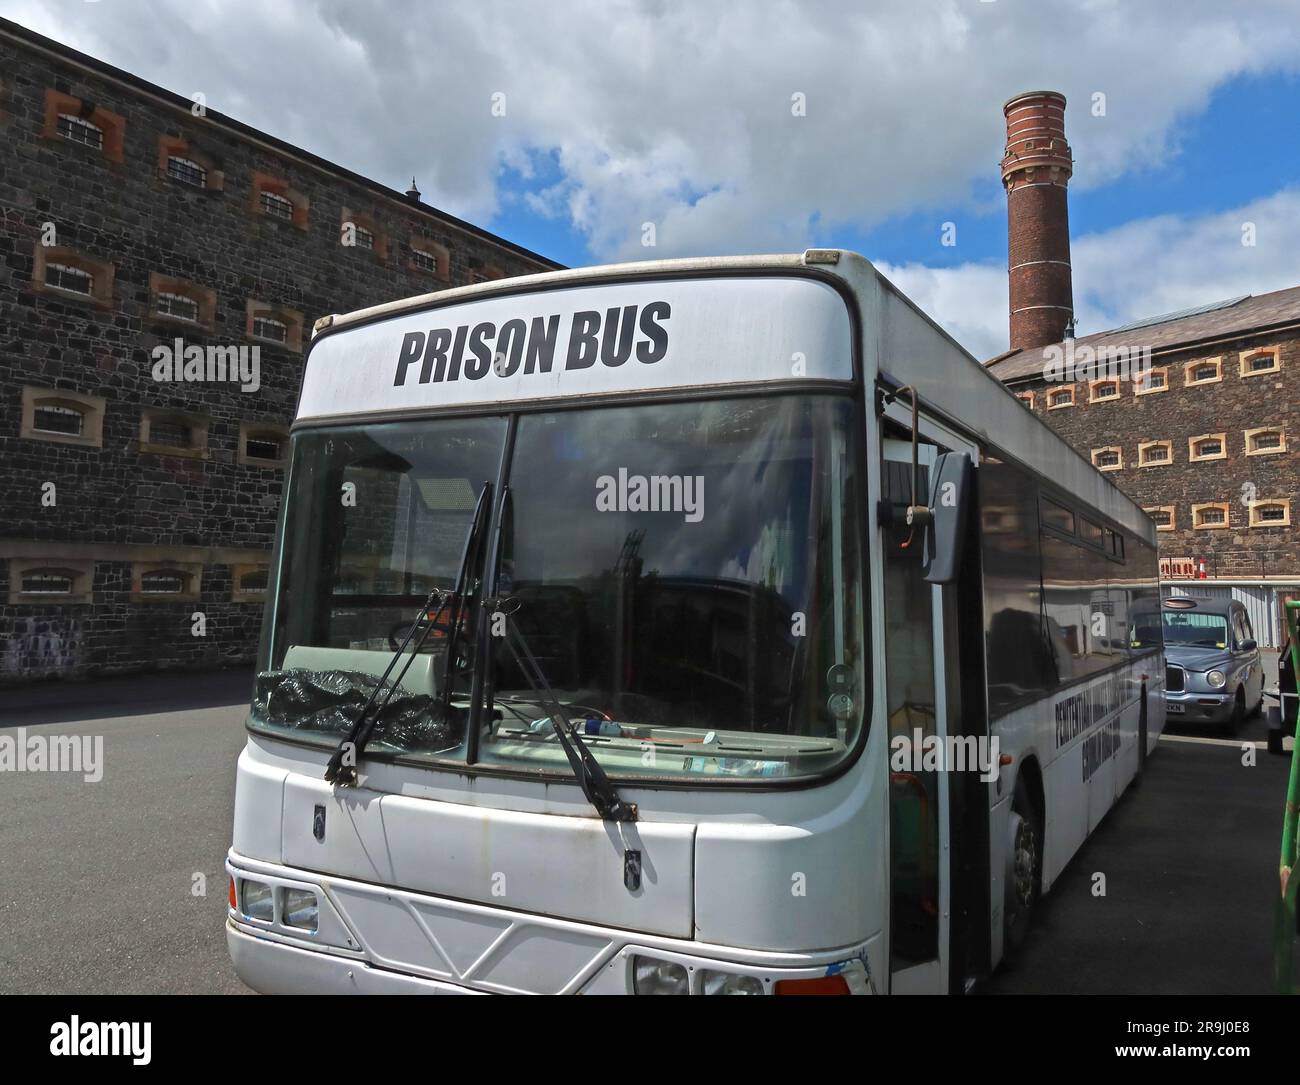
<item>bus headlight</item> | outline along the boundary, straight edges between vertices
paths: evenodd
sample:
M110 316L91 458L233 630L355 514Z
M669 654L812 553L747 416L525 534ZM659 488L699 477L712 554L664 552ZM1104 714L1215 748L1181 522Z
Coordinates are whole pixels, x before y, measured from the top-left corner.
M1218 670L1212 670L1207 673L1206 678L1208 684L1213 688L1220 688L1225 685L1226 679L1223 672Z
M702 993L706 995L764 995L763 981L753 976L709 970L703 970L702 975Z
M319 917L319 906L316 894L309 890L286 887L282 890L281 909L282 922L286 926L301 929L309 933L317 933Z
M243 902L242 913L245 918L269 923L274 920L273 891L271 885L242 878L240 888L240 896Z
M689 993L689 979L685 966L678 963L637 956L633 960L634 993L640 995L685 995Z

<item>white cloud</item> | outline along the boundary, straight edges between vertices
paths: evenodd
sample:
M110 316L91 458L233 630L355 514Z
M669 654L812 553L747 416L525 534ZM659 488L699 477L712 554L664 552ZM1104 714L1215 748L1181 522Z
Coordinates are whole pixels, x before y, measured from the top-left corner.
M1300 285L1300 189L1289 188L1230 211L1199 216L1169 215L1135 221L1113 229L1076 238L1072 245L1074 297L1080 335L1086 335L1136 320L1246 294L1259 294ZM971 264L936 269L917 264L876 266L977 357L985 360L1007 348L1007 282L1005 265ZM1242 245L1243 224L1254 223L1255 246Z
M599 260L641 257L641 223L656 222L659 254L802 249L814 219L824 228L870 225L919 208L972 206L971 182L992 176L1004 134L998 105L1013 93L1042 86L1063 90L1071 100L1067 129L1079 163L1074 186L1096 186L1176 151L1176 123L1204 106L1214 88L1235 75L1300 67L1300 27L1292 0L1259 0L1245 9L1216 0L994 0L881 0L854 8L835 0L711 0L706 4L652 0L587 0L554 6L511 0L432 5L419 0L360 5L350 0L304 0L295 6L258 0L164 0L137 8L111 3L69 5L65 0L15 0L4 5L8 17L181 93L204 91L211 106L398 188L414 173L428 199L456 213L486 220L498 207L498 169L537 153L556 156L563 177L540 205L571 219ZM791 116L791 95L806 94L807 116ZM489 114L494 92L506 94L506 116ZM1106 94L1106 116L1091 115L1091 95Z

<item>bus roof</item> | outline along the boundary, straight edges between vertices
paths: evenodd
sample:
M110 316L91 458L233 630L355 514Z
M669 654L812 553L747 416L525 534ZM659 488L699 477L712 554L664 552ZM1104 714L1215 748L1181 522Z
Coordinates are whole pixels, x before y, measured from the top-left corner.
M1142 509L1024 405L991 373L860 254L840 249L810 249L802 253L654 260L569 269L489 281L410 297L317 320L312 336L340 334L350 328L434 308L533 292L649 278L816 272L844 283L856 299L861 323L863 364L889 385L916 387L923 406L954 428L976 439L991 455L1015 461L1050 479L1154 546L1155 526Z

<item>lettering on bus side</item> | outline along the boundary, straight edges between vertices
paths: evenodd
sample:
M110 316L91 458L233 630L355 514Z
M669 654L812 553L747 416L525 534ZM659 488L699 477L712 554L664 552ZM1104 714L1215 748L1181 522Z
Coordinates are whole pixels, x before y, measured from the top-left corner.
M556 314L546 317L533 317L529 324L518 318L505 321L500 327L490 321L406 333L400 343L393 385L402 387L418 362L418 384L481 379L490 373L503 377L552 373L555 363L562 317ZM669 344L667 324L672 309L667 301L656 301L642 306L635 305L574 312L569 322L562 371L589 369L598 363L616 369L634 358L642 364L653 364L665 358Z
M1084 689L1056 703L1054 707L1055 736L1058 749L1091 728L1099 721L1116 712L1132 697L1128 696L1132 683L1132 666L1109 674L1102 682Z

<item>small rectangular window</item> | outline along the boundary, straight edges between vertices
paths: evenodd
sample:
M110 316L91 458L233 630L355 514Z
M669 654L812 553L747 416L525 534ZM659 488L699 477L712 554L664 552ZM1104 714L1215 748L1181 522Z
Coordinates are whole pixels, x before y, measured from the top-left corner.
M198 302L188 297L170 292L159 292L156 297L156 311L162 315L194 322L199 322L200 308Z
M292 201L276 193L263 190L260 194L260 205L263 212L274 217L287 221L292 221L294 210Z
M73 594L74 578L71 574L47 570L32 570L21 577L21 589L24 594L64 595Z
M1099 548L1103 546L1104 533L1102 526L1084 517L1081 521L1082 528L1081 536L1085 543Z
M71 114L59 113L57 121L57 132L66 139L99 150L103 150L104 134L102 128L83 118Z
M268 317L254 317L252 324L252 332L255 337L279 343L287 343L288 327L284 322Z
M265 460L278 460L282 458L282 444L279 438L272 435L262 434L251 434L246 438L245 453L248 457Z
M197 162L179 155L170 155L168 159L167 170L168 176L178 181L200 188L206 187L207 181L207 170Z
M84 417L81 411L68 407L57 405L36 405L33 410L32 428L41 432L80 436L83 431Z
M185 592L187 586L184 574L177 572L164 570L144 574L141 578L141 592L145 594L179 594Z
M354 224L355 233L354 235L355 247L361 248L369 250L373 250L375 241L374 234L369 230L362 226Z
M93 297L94 289L94 279L91 274L81 269L58 263L46 263L45 268L45 285Z
M416 248L412 248L411 252L413 265L419 270L435 274L438 272L438 262L435 256Z

